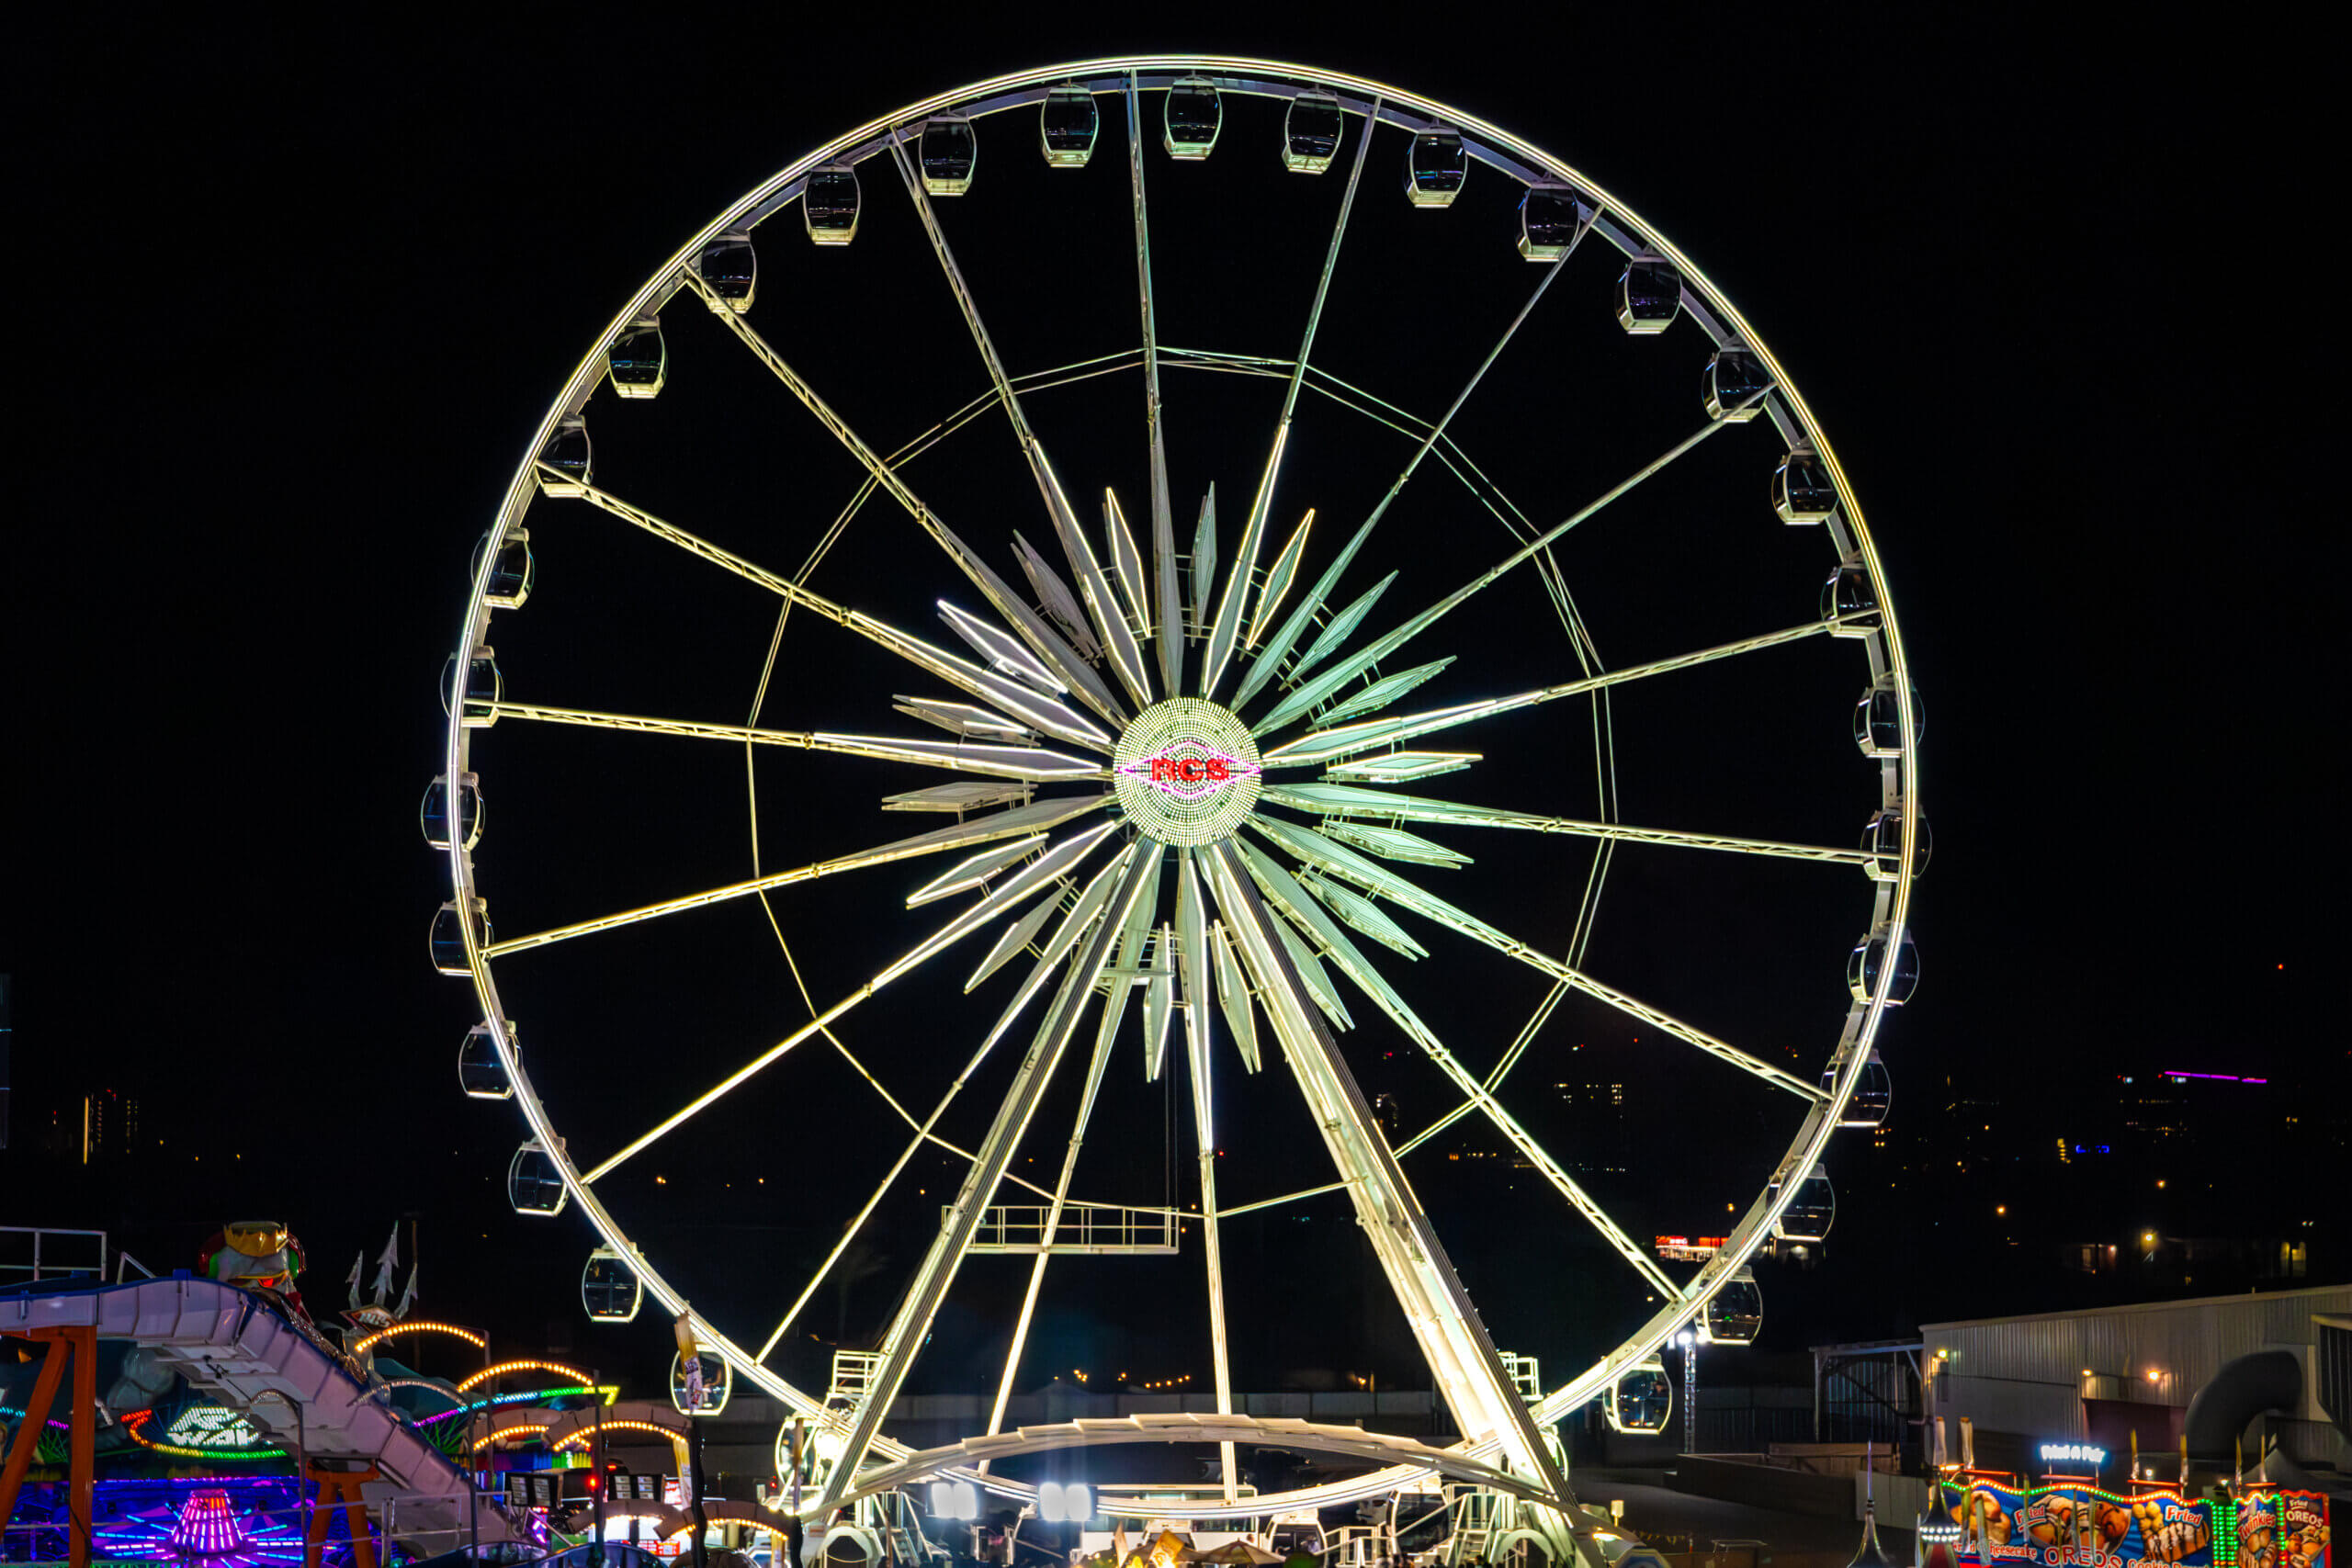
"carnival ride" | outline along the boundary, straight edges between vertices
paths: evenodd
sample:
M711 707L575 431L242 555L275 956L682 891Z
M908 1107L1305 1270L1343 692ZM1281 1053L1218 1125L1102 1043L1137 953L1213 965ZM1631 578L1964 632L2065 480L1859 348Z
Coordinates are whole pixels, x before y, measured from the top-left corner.
M422 821L451 879L428 936L435 967L473 983L483 1014L459 1050L464 1093L513 1100L525 1122L507 1188L517 1213L584 1216L595 1240L582 1286L592 1314L624 1321L650 1296L704 1352L808 1421L822 1461L792 1506L814 1518L891 1486L935 1478L1034 1507L1038 1488L1003 1466L1056 1448L1148 1441L1216 1446L1221 1495L1172 1505L1097 1494L1105 1514L1210 1518L1235 1509L1237 1444L1335 1452L1363 1461L1357 1476L1254 1498L1267 1516L1396 1493L1442 1473L1527 1504L1521 1536L1589 1559L1548 1427L1599 1396L1616 1418L1664 1424L1658 1351L1686 1325L1741 1344L1762 1315L1750 1264L1773 1240L1817 1241L1835 1213L1824 1161L1837 1130L1884 1117L1881 1023L1917 985L1909 903L1927 854L1917 760L1922 721L1876 551L1829 442L1774 354L1694 262L1588 175L1486 120L1390 85L1310 67L1220 56L1084 61L999 77L910 104L815 148L735 202L665 261L611 320L546 412L480 549L443 686L447 742ZM1460 1433L1448 1448L1235 1410L1221 1227L1328 1191L1344 1192ZM1724 1244L1689 1278L1670 1274L1509 1100L1510 1079L1568 998L1630 1023L1747 1095L1758 1147L1710 1139L1709 1158L1754 1184ZM1713 978L1658 1003L1603 976L1596 937L1619 860L1656 855L1863 874L1840 1021L1804 1053L1778 1022L1745 1043L1705 1025ZM812 1102L777 1087L830 1046L876 1109L834 1104L811 1154L841 1171L892 1122L908 1135L808 1284L744 1332L692 1305L724 1276L666 1234L642 1156L691 1166L722 1114L806 1124ZM1399 1163L1464 1117L1486 1123L1570 1221L1613 1251L1639 1321L1566 1382L1521 1392ZM1052 1258L1180 1251L1198 1237L1212 1410L1001 1430ZM1688 728L1628 727L1621 704L1769 667L1759 693L1841 685L1866 773L1823 764L1821 790L1866 824L1859 850L1758 832L1730 789L1702 829L1634 824L1618 775L1634 738L1726 785L1742 780ZM711 818L709 758L738 751L748 787L750 863L658 902L492 931L489 899L537 914L526 852L484 875L485 778L526 798L625 775L625 815L564 852L559 877ZM1241 157L1274 156L1330 223L1313 244L1234 250L1258 285L1312 296L1290 340L1180 347L1169 338L1208 274L1170 266L1164 188L1200 192ZM1515 312L1462 383L1355 367L1380 333L1318 335L1343 251L1399 164L1417 231L1398 333L1425 350L1469 333L1463 298L1429 293L1442 251L1523 256ZM785 1365L808 1303L879 1213L920 1213L897 1183L943 1148L959 1171L855 1389L829 1398ZM1025 1255L1029 1273L984 1430L918 1454L882 1428L967 1258ZM1701 395L1622 392L1606 418L1554 406L1562 377L1497 406L1514 343L1559 278L1599 252L1623 333L1652 343L1650 371ZM1193 1201L1078 1181L1091 1118L1122 1116L1107 1069L1121 1048L1190 1091ZM652 573L690 570L774 617L743 723L693 715L711 665L688 622L671 643L622 651L657 608ZM1238 1083L1272 1098L1271 1056L1293 1081L1332 1172L1238 1202L1221 1198L1219 1122ZM806 1007L754 1046L715 998L725 972L653 939L682 923L751 916ZM660 1073L577 1036L525 1061L514 1016L664 983L665 964L691 969L662 1012ZM1610 581L1593 520L1669 470L1679 533L1660 566L1758 556L1722 584ZM1415 793L1441 774L1520 782L1512 754L1563 737L1521 716L1559 703L1591 764L1569 799L1481 803ZM1425 1060L1455 1101L1430 1129L1391 1144L1358 1087L1353 1032ZM1125 321L1074 324L1080 192L1115 187ZM1456 843L1517 832L1563 855L1479 913L1434 889L1475 858ZM1449 1040L1462 996L1532 972L1536 987L1517 1035ZM1016 260L989 259L965 216L989 202L989 169L1038 153L1050 176L998 175L1019 197ZM1173 468L1209 474L1221 457L1256 472L1246 511L1220 529L1212 485L1181 548ZM755 444L718 442L660 412L722 379L734 419L769 380ZM594 632L546 633L534 547L562 561ZM1232 433L1246 392L1263 387L1266 419L1241 453L1186 453L1187 429ZM1606 662L1593 619L1637 600L1646 637L1654 654ZM935 265L929 298L856 295L862 264ZM923 861L895 919L874 921L846 886ZM992 990L967 1031L940 975L956 944L982 950L962 990ZM986 382L979 398L903 412L944 365ZM1759 908L1724 955L1794 966ZM1096 395L1125 382L1144 419L1113 451ZM1434 513L1399 500L1429 457L1459 486ZM876 842L878 807L949 816L936 830ZM1291 494L1307 485L1362 508L1341 536ZM665 1111L608 1089L676 1080L719 1062ZM681 699L639 712L580 705L584 685ZM957 1094L984 1077L996 1108L949 1137ZM861 732L885 703L944 738ZM569 953L631 941L639 962L563 969ZM945 1037L962 1067L941 1090L936 1055L893 1045ZM791 543L728 514L778 506ZM740 458L751 489L714 488L704 469ZM917 786L851 759L953 775ZM1849 648L1851 668L1774 649ZM937 615L936 642L883 616ZM962 433L1002 417L1010 449ZM787 703L810 713L805 729L763 721ZM903 325L882 353L856 321ZM953 439L959 473L921 461ZM601 517L636 546L587 541ZM1429 651L1440 627L1476 657ZM1013 1067L985 1060L1019 1028ZM776 870L778 839L810 852ZM1459 519L1499 528L1489 549Z
M278 1228L277 1247L258 1246L267 1226L246 1224L222 1233L245 1238L227 1268L241 1280L260 1267L256 1284L186 1275L105 1285L84 1276L31 1280L0 1292L0 1337L31 1342L40 1358L1 1370L0 1561L199 1561L237 1568L285 1563L352 1568L508 1542L537 1551L564 1543L548 1513L477 1492L477 1477L519 1462L583 1463L605 1434L651 1436L668 1442L684 1474L685 1418L668 1404L622 1403L590 1373L548 1359L495 1359L481 1332L420 1316L393 1316L382 1299L353 1309L340 1344L300 1309L291 1288L300 1249ZM676 1508L615 1509L591 1491L561 1498L588 1537L600 1521L662 1539L690 1528ZM455 1378L421 1376L389 1355L424 1340L456 1342L482 1363ZM27 1487L34 1467L62 1472L61 1481ZM223 1251L218 1235L205 1249L209 1273Z

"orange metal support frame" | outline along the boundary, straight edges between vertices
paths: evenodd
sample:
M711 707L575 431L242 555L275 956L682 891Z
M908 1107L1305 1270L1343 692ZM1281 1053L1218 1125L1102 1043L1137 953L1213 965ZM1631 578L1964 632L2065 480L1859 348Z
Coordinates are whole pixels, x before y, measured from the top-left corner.
M308 1466L308 1478L315 1488L315 1505L305 1546L305 1568L321 1568L322 1551L334 1511L345 1511L351 1541L355 1568L378 1568L378 1561L362 1490L365 1483L381 1479L379 1472L372 1466L358 1470L329 1470L314 1464Z
M26 1330L21 1337L47 1343L47 1351L4 1465L0 1465L0 1524L13 1517L24 1479L32 1462L68 1359L74 1368L69 1425L69 1562L72 1568L85 1568L90 1560L92 1539L94 1453L96 1415L95 1329L88 1327L54 1327Z

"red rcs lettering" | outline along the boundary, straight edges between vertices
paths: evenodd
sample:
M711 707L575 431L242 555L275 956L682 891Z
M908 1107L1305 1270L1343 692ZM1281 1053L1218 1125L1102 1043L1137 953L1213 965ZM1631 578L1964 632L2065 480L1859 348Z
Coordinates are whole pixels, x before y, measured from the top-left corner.
M1224 758L1184 758L1177 759L1155 757L1150 760L1150 778L1154 783L1173 782L1191 784L1228 782L1230 775L1229 762Z

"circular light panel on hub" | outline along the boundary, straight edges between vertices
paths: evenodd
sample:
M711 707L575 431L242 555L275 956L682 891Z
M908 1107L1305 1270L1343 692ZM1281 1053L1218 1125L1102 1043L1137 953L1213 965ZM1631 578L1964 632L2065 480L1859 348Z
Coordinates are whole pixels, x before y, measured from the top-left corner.
M1241 720L1229 710L1202 699L1177 697L1156 704L1140 714L1119 739L1114 757L1114 788L1123 809L1140 832L1162 843L1182 846L1203 845L1229 837L1249 815L1261 791L1261 771L1257 746Z

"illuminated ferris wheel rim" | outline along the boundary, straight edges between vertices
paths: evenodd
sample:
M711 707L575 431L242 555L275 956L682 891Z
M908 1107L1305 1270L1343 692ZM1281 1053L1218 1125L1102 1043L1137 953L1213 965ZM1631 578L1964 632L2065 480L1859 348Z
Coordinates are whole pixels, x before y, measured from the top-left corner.
M1677 271L1690 312L1719 348L1736 345L1750 352L1769 374L1772 400L1800 429L1836 487L1842 554L1861 563L1876 591L1878 631L1864 640L1874 685L1889 687L1904 737L1918 734L1915 699L1893 605L1863 515L1828 438L1770 350L1710 278L1672 243L1590 176L1485 119L1369 78L1292 63L1230 55L1159 54L1099 58L1018 72L950 90L872 120L814 151L752 189L674 254L614 318L570 378L525 450L492 533L502 539L518 525L537 488L537 460L566 418L579 413L604 378L607 344L686 287L692 263L714 239L756 223L799 198L811 172L886 153L897 137L947 111L974 118L1040 104L1054 89L1075 84L1096 95L1164 90L1186 78L1205 78L1220 92L1285 99L1304 89L1334 95L1346 116L1413 131L1442 126L1460 132L1467 155L1527 186L1569 186L1594 207L1590 226L1628 255L1668 263ZM1918 854L1908 840L1872 926L1887 939L1887 953L1828 1095L1815 1104L1777 1169L1781 1174L1750 1207L1711 1263L1616 1350L1532 1404L1535 1419L1549 1423L1590 1401L1657 1352L1750 1262L1821 1158L1864 1071L1899 975L1891 956L1905 940ZM815 1416L825 1403L776 1375L695 1312L614 1220L570 1156L519 1060L474 923L464 922L464 943L490 1032L534 1139L550 1153L568 1196L669 1313L689 1317L700 1340L762 1389L797 1412ZM1427 1467L1396 1464L1347 1481L1252 1499L1257 1513L1337 1505L1381 1494L1434 1473ZM1914 744L1886 763L1887 795L1912 822L1925 820ZM492 606L484 600L498 552L482 551L458 650L481 647ZM444 778L465 774L469 735L454 702L446 734ZM966 1467L942 1471L1008 1497L1034 1498L1034 1486ZM464 835L453 833L448 852L457 899L477 897ZM1228 1515L1226 1503L1155 1504L1134 1510L1171 1517ZM1466 1458L1488 1460L1503 1447L1501 1437L1455 1446ZM877 1434L869 1452L904 1461L912 1450Z

